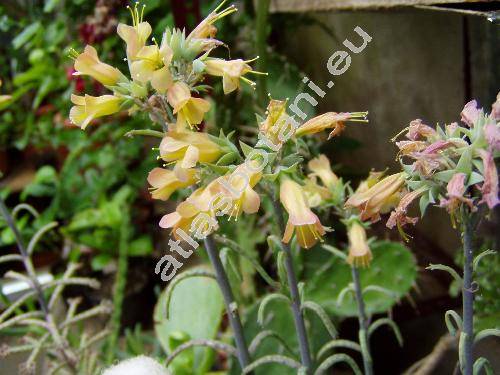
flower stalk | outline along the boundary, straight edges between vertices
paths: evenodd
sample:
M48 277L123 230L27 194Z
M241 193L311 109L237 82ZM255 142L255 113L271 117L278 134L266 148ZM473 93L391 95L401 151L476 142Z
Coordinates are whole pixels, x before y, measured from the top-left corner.
M474 248L473 241L474 225L470 214L465 213L462 215L463 219L463 253L464 257L462 297L463 301L463 329L462 334L466 335L463 341L463 348L461 348L463 355L463 362L461 365L462 375L473 375L473 338L473 325L474 311L473 304L474 300L473 279L473 270Z
M304 317L302 313L302 309L301 302L296 275L294 270L291 249L289 244L281 242L282 249L285 253L285 265L290 293L294 322L297 334L302 365L306 368L308 374L312 368L312 363L305 324ZM283 215L283 211L278 199L272 199L274 210L277 217L278 223L281 233L284 233L285 229L285 225Z
M351 266L352 279L355 293L355 297L358 311L359 331L359 340L361 348L362 355L365 375L373 375L373 367L371 355L370 351L370 347L368 335L369 321L366 314L364 301L361 287L359 279L359 274L358 270L356 266Z
M217 247L211 234L204 239L204 244L210 261L214 270L217 282L222 293L229 320L234 335L238 360L241 367L243 370L250 362L250 357L244 334L242 325L238 310L237 304L234 298L227 275L224 269L223 265L217 252Z

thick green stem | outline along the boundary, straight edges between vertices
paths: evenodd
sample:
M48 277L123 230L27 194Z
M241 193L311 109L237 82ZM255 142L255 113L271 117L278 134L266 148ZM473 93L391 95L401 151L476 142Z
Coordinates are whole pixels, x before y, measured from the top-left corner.
M358 269L352 265L351 269L352 273L352 278L355 292L355 296L357 305L358 312L359 330L359 338L360 344L362 351L364 370L364 375L373 375L373 367L370 349L368 334L369 322L367 318L366 313L364 301L362 291L359 279Z
M463 283L462 298L463 296L463 334L465 334L465 339L463 342L463 348L461 348L463 355L462 371L463 375L473 375L473 317L474 313L473 306L474 299L473 282L473 262L474 254L473 241L474 225L469 215L463 215L463 250L464 254Z
M106 361L110 365L115 359L116 348L120 332L123 305L128 269L128 246L130 234L130 218L128 210L124 213L120 231L120 238L119 247L118 262L113 294L113 305L114 307L110 322L111 332L108 341Z
M304 318L303 314L297 280L294 269L291 250L289 244L281 243L282 248L286 255L285 258L285 264L292 305L292 309L297 336L299 344L299 348L301 357L301 362L309 375L312 369L312 364ZM279 202L278 199L272 199L273 205L281 232L283 233L285 229L283 214L283 211Z
M242 324L239 315L237 303L235 301L228 278L218 253L217 248L212 236L205 237L204 241L205 247L210 261L214 270L217 282L222 293L229 321L234 335L238 358L241 368L244 369L250 362L250 357L243 330Z

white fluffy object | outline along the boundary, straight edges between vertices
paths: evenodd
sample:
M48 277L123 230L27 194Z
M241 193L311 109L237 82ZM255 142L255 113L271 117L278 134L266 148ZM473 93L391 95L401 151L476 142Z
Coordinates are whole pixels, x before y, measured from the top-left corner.
M165 367L152 358L142 355L134 358L128 359L121 362L105 370L102 375L169 375L169 373Z

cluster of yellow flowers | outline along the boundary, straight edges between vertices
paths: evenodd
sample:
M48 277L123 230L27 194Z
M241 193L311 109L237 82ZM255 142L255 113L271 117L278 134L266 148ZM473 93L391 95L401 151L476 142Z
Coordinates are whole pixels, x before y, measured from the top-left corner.
M222 4L212 12L188 35L179 30L165 30L160 44L147 44L153 28L144 20L138 5L131 10L133 25L118 24L117 33L126 42L126 58L129 67L130 79L116 68L100 61L95 49L88 45L82 54L73 52L76 74L91 76L112 91L112 95L94 96L72 96L73 106L70 113L71 121L85 129L95 118L126 110L131 114L140 110L148 113L153 121L162 126L162 138L159 148L159 158L173 169L156 167L149 173L148 180L153 198L166 201L178 189L192 187L193 191L175 210L161 219L159 226L172 229L175 238L184 240L187 232L201 239L218 229L218 217L225 215L236 220L242 213L253 214L260 210L260 197L257 187L268 193L279 185L279 199L289 215L282 241L288 243L295 233L299 246L309 248L321 240L327 231L311 208L322 205L343 203L344 197L344 183L332 171L329 160L323 155L308 162L309 175L303 176L296 171L301 158L293 152L292 147L283 147L289 140L331 129L330 137L337 135L344 129L346 121L366 121L367 112L347 113L330 112L313 118L302 124L286 113L287 101L271 100L264 119L259 123L259 138L254 148L241 143L241 152L223 133L218 137L199 131L197 127L203 120L210 107L209 100L199 97L201 84L208 75L222 78L224 93L228 94L240 88L240 82L255 85L245 75L254 72L249 64L252 60L227 60L209 57L211 50L223 44L215 38L217 31L214 23L237 10L233 5L222 10ZM286 166L285 159L294 153L297 161ZM370 212L372 206L381 204L370 200L363 211ZM219 175L213 177L215 169ZM201 173L205 169L210 173Z

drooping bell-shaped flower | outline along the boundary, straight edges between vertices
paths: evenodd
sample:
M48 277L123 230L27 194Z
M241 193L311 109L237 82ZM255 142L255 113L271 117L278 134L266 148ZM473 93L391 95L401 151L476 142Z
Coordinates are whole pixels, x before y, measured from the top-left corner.
M121 108L120 107L124 99L113 95L105 95L97 97L87 95L83 96L71 95L71 100L75 105L71 108L69 116L71 121L76 125L80 126L84 130L92 120L96 118L101 117L119 112Z
M218 178L206 188L216 193L221 194L231 202L222 213L227 214L230 218L234 217L236 221L241 213L252 214L258 212L260 205L260 198L258 193L253 189L262 177L262 173L255 168L256 161L248 161L238 166L234 171L227 175Z
M295 133L296 137L313 134L321 132L327 129L332 129L329 135L328 139L340 134L344 130L346 121L350 121L367 122L366 117L368 112L345 113L327 112L327 113L317 116L308 121L299 127L298 128Z
M74 64L75 73L72 75L88 75L95 79L104 85L111 86L116 85L121 80L126 80L123 74L116 68L110 65L101 62L94 47L87 45L85 48L83 53L77 55Z
M204 60L206 73L210 75L221 77L223 78L223 90L226 95L240 88L240 80L245 80L248 84L254 85L254 82L249 80L243 76L249 72L253 71L250 65L247 64L253 60L245 61L241 59L233 60L227 60L216 58L209 58Z
M463 122L470 127L473 127L475 123L479 118L480 113L480 109L477 108L477 102L476 100L472 100L465 105L461 113L461 118L462 122Z
M172 228L174 237L179 240L184 238L178 234L177 229L181 229L187 234L191 233L197 238L202 239L218 228L215 212L212 208L213 202L215 195L212 189L200 188L195 191L184 201L179 204L175 211L162 217L160 221L159 226L166 229Z
M480 203L486 203L489 208L492 209L500 202L498 195L499 195L499 182L497 168L493 156L492 152L483 150L481 150L480 155L482 159L483 165L483 176L484 180L483 184L480 189L482 196Z
M160 157L167 162L177 162L175 170L176 174L181 180L185 180L184 171L193 167L199 162L211 163L219 159L223 152L220 146L211 140L206 133L189 131L181 132L168 132L161 142L159 147L160 151Z
M282 240L284 243L288 243L295 232L297 241L302 248L308 249L315 245L318 241L322 240L322 236L325 234L325 230L321 224L319 218L311 211L302 187L297 183L290 179L285 179L281 182L280 189L280 199L289 216L285 231Z
M161 168L154 168L148 175L147 181L152 187L151 196L152 194L153 199L167 200L176 190L190 186L196 183L198 179L198 172L194 169L187 170L185 176L186 177L184 181L180 180L173 171Z
M162 42L161 48L156 45L143 46L138 52L136 56L136 60L131 63L131 74L133 79L142 83L151 82L152 87L157 91L162 94L166 93L173 83L172 77L169 68L173 55L173 51L167 44Z
M179 81L173 84L173 86L169 88L167 95L168 101L173 108L173 113L177 115L177 129L180 130L185 128L187 123L190 127L195 127L202 122L205 114L210 108L210 103L206 100L199 98L192 97L191 92L187 84Z
M219 10L227 0L224 0L204 19L195 27L187 37L186 40L190 41L194 39L201 39L214 38L218 29L214 25L215 22L228 15L237 11L234 5L232 5L220 11Z
M397 226L399 232L405 241L408 237L402 228L406 225L409 224L415 225L418 220L418 217L411 217L407 216L408 209L412 202L416 199L426 191L425 187L404 194L396 208L392 211L388 220L387 221L386 226L391 229Z
M307 200L308 205L312 208L320 206L324 202L329 199L333 197L332 191L318 183L316 176L311 175L304 180L303 190Z
M406 136L409 140L416 141L424 139L427 140L431 139L437 135L436 130L425 124L419 119L411 121L407 129L408 129Z
M463 173L455 173L449 181L447 187L446 198L442 198L440 201L440 207L445 207L450 214L454 214L454 213L462 203L466 204L472 209L474 208L472 199L465 197L466 187L465 183L467 176Z
M403 172L391 175L384 178L366 190L362 191L358 191L351 196L345 203L345 207L354 207L359 209L361 214L361 220L369 220L376 221L380 219L380 214L387 212L395 206L396 206L399 201L399 193L400 193L405 181L405 175Z
M339 181L339 179L332 170L329 159L325 155L321 154L320 156L309 161L308 166L309 170L311 171L313 175L317 177L322 181L323 185L329 189L334 189Z
M132 26L121 23L119 23L117 27L117 32L121 39L125 41L126 45L127 58L129 63L135 60L139 51L145 46L147 40L151 34L152 30L151 25L147 22L142 22L143 16L144 4L141 11L139 11L137 2L133 9L127 6L131 13L132 17Z
M372 259L372 254L370 249L368 243L366 235L366 231L362 224L358 221L354 221L350 226L348 230L349 247L347 261L351 266L358 267L368 267Z

